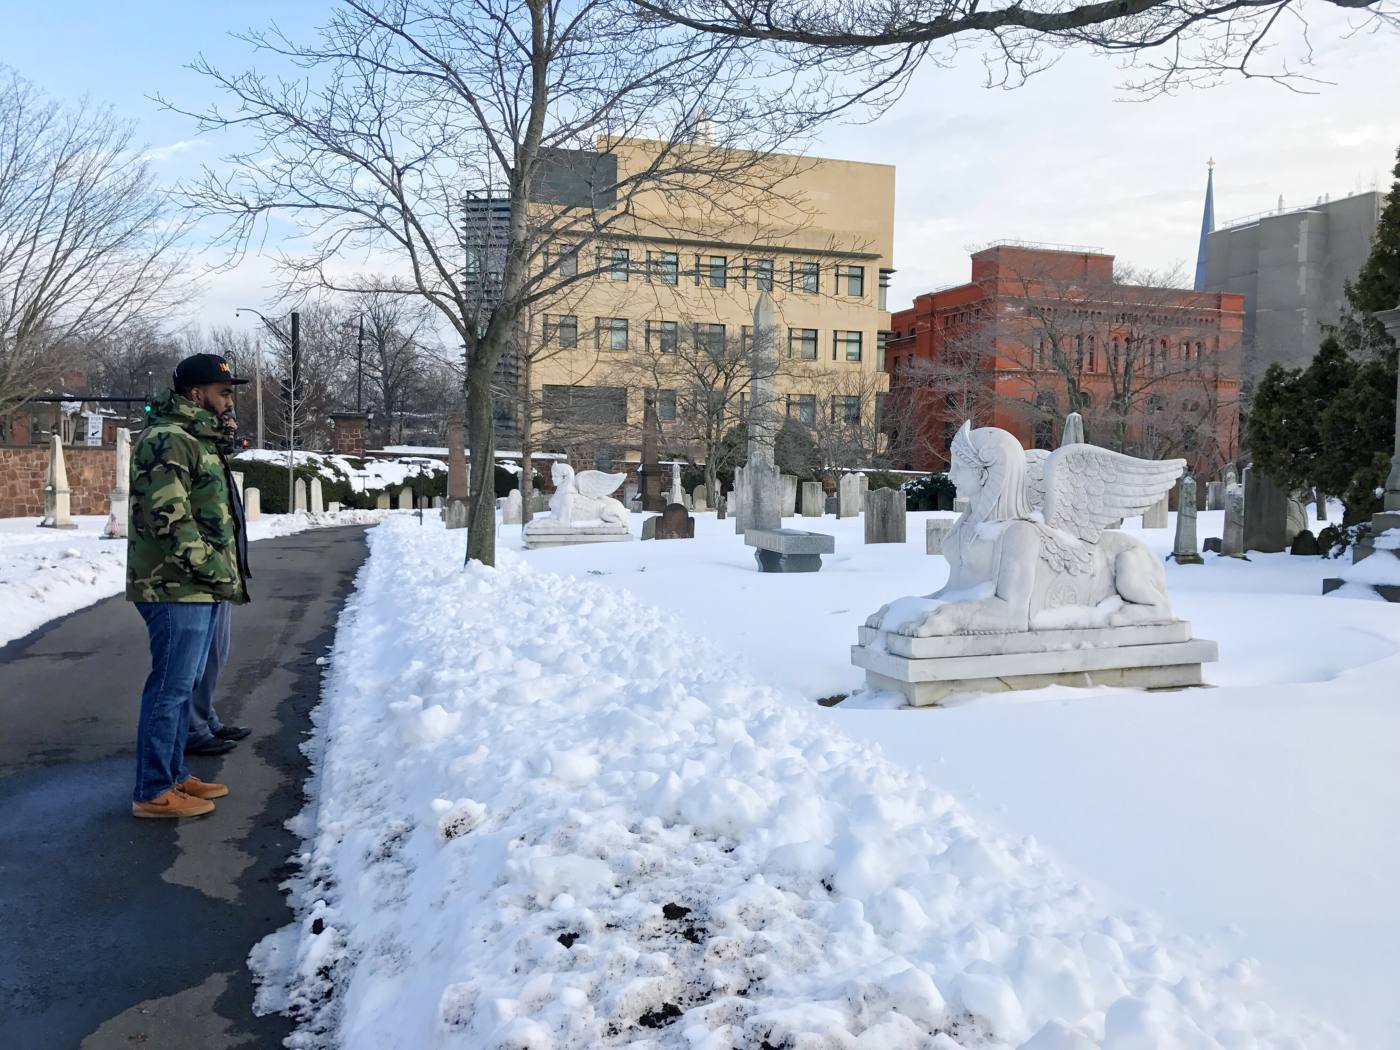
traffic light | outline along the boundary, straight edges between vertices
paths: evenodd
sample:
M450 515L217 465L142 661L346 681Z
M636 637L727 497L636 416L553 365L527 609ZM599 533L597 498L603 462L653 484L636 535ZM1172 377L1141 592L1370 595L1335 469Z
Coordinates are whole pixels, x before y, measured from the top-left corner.
M143 412L144 416L148 417L151 415L153 408L152 404L148 401L143 405Z
M243 449L247 449L251 447L251 440L247 437L243 437L238 442L238 446Z

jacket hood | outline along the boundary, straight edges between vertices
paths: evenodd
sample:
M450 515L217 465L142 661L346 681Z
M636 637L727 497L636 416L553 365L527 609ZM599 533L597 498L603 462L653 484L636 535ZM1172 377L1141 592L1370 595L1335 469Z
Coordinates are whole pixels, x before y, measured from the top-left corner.
M196 438L222 443L227 441L227 432L215 414L170 390L164 390L152 403L152 413L151 424L172 424L180 427Z

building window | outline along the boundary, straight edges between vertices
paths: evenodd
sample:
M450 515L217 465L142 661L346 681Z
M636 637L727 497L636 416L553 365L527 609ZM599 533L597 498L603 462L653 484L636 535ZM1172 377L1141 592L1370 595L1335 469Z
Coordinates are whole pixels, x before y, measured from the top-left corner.
M1076 335L1075 342L1075 368L1076 372L1083 371L1085 360L1084 352L1085 348L1084 343L1084 335Z
M578 248L569 247L560 249L558 255L558 275L562 277L573 277L578 275Z
M630 268L630 253L628 249L622 248L614 248L609 250L606 261L606 274L609 280L623 282L628 280Z
M707 261L708 287L712 288L721 289L726 287L727 265L727 258L722 256L708 256Z
M816 423L816 394L799 394L797 395L788 395L786 406L787 416L809 426Z
M677 285L679 274L678 254L674 252L657 252L648 254L648 260L649 278L668 285Z
M861 398L857 395L835 395L832 400L832 422L850 425L858 425L861 420Z
M841 359L844 351L844 360L850 362L859 362L862 358L862 339L863 333L858 331L835 330L835 343L833 353L833 360Z
M1096 351L1095 336L1089 335L1087 341L1087 368L1090 373L1095 372L1097 367L1096 360Z
M789 329L789 355L802 360L815 361L818 355L818 329L793 328Z
M878 308L883 311L888 309L888 293L891 277L894 271L890 269L881 268L879 272L878 297Z
M772 260L757 260L754 264L755 282L758 290L773 291L774 264Z
M838 268L838 289L842 294L852 297L864 297L865 271L864 266L850 265L843 265Z
M677 395L675 390L662 389L658 393L657 404L658 416L661 421L666 422L675 421L677 417Z
M886 358L887 344L893 333L886 331L880 331L876 333L877 335L877 371L886 371Z
M724 324L696 324L695 334L697 346L706 350L711 354L717 356L723 352L725 341L726 329Z
M791 263L791 280L793 290L816 295L820 289L819 264L814 262Z
M626 425L627 419L627 392L625 388L544 385L543 390L543 413L546 420L553 422L584 422Z
M576 315L545 315L544 340L546 344L555 343L561 347L572 348L577 346L578 327Z
M678 345L678 323L669 321L647 321L646 337L648 350L657 350L663 353L676 353Z
M752 326L746 325L742 325L740 335L740 350L742 354L746 355L752 350Z
M610 350L623 351L628 350L628 320L624 318L599 318L598 323L596 344Z

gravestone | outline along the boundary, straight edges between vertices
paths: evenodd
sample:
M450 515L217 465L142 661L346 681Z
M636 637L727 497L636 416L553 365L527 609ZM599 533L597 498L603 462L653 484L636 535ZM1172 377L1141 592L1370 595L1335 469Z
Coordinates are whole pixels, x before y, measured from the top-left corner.
M511 490L503 500L502 524L521 524L523 520L523 501L520 489L516 488Z
M838 487L838 517L843 518L855 517L860 514L862 492L861 485L861 475L847 474L841 478Z
M1225 499L1225 516L1223 532L1220 542L1220 552L1221 556L1241 558L1245 557L1244 531L1245 527L1246 509L1245 489L1237 484L1227 488Z
M1240 483L1236 469L1233 464L1227 464L1222 474L1222 482L1226 490Z
M867 493L864 517L864 540L865 544L886 543L904 543L906 539L906 503L904 493L899 489L881 488L872 490Z
M1078 411L1067 414L1064 424L1060 446L1085 442L1085 435L1082 416Z
M955 497L953 501L953 506L952 508L955 513L962 514L966 512L971 506L971 501L965 498Z
M425 496L418 497L416 502L417 508L420 511L427 510L430 506L430 500Z
M1294 538L1308 528L1308 517L1306 508L1299 495L1287 498L1284 535L1285 544L1291 548Z
M1288 494L1252 466L1244 470L1244 550L1268 553L1278 553L1287 549L1286 535Z
M1224 506L1224 483L1219 481L1207 482L1206 491L1206 502L1208 510L1222 510Z
M827 495L824 501L824 513L839 517L840 504L838 495Z
M531 496L531 509L532 513L542 513L549 509L549 500L543 491L534 491Z
M727 512L728 498L722 495L717 500L715 509L716 511L717 520L725 520L727 516Z
M624 485L623 500L624 505L631 511L640 510L640 490L638 485L632 481Z
M780 475L780 499L779 504L781 517L788 517L795 516L797 512L798 479L795 475Z
M945 518L931 518L926 521L926 554L931 555L941 555L943 551L943 544L954 523L953 521Z
M382 511L387 511L391 509L391 498L387 490L378 493L376 500L376 509Z
M706 485L702 484L696 487L692 494L692 509L697 512L708 510L708 491Z
M462 529L468 527L468 502L463 499L453 499L447 505L444 511L444 521L447 529Z
M296 479L293 486L294 498L294 511L298 513L305 513L308 508L308 487L305 479Z
M817 482L802 482L801 487L801 514L805 517L822 517L825 509L825 500L821 484Z
M1179 484L1177 524L1174 540L1173 557L1179 564L1204 564L1197 546L1197 513L1196 485L1193 478L1188 474L1183 476Z
M130 460L129 429L119 427L116 432L115 466L116 470L115 485L109 496L109 516L103 535L103 539L120 539L126 537L129 511L129 482ZM240 495L242 492L242 473L236 474Z
M337 501L329 501L326 505L326 512L332 514L339 513L341 509L341 504Z
M679 462L672 462L672 476L670 489L668 495L668 506L685 504L685 495L681 478L681 470Z
M448 451L447 492L448 498L467 499L469 495L469 483L465 447L465 424L460 421L452 421L447 428L447 437Z
M644 519L642 523L641 541L655 540L657 527L660 518L660 514L650 516Z
M432 499L432 509L441 510L445 507L445 498L442 496L434 496Z
M734 518L736 534L742 535L744 531L744 517L745 467L741 465L735 468L734 484L728 499L728 512Z
M1142 515L1142 528L1147 529L1163 529L1168 526L1169 516L1169 507L1167 497L1163 497Z
M1290 554L1297 556L1317 556L1321 554L1321 549L1317 538L1309 529L1302 529L1291 539Z
M695 521L682 503L671 503L656 520L655 531L655 540L681 539L693 539L695 532Z
M1220 537L1207 537L1203 543L1203 550L1207 552L1212 552L1218 554L1222 553L1222 541Z
M413 498L411 489L405 486L399 490L397 506L399 510L413 510Z
M310 483L309 494L309 509L311 513L316 514L324 513L325 505L322 482L320 478L313 478Z
M73 520L72 502L72 491L68 486L68 467L63 458L63 439L56 434L49 434L49 473L44 485L44 518L39 523L41 527L48 529L76 529L79 524Z
M857 473L861 483L859 487L860 495L859 511L864 512L866 504L865 503L866 496L869 490L869 481L867 476L863 473Z
M260 504L260 490L256 487L249 487L244 490L244 514L246 523L259 520L261 511Z

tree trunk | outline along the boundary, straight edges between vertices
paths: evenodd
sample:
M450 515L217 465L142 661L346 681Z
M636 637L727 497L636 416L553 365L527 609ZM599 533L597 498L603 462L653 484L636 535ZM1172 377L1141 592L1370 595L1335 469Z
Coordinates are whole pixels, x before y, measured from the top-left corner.
M522 468L520 489L522 502L522 528L532 520L533 476L532 456L533 432L533 414L530 388L532 363L528 355L523 355L521 382L522 386L520 435Z
M475 560L489 566L495 566L495 547L494 436L490 382L495 355L488 353L485 346L477 345L468 368L466 397L467 441L470 452L470 492L468 502L468 536L466 562Z

